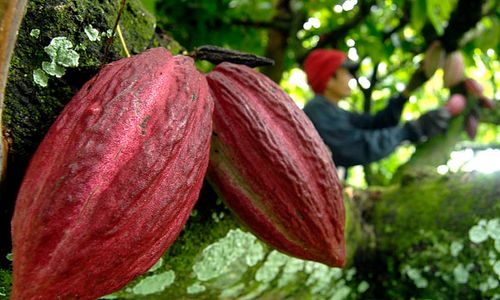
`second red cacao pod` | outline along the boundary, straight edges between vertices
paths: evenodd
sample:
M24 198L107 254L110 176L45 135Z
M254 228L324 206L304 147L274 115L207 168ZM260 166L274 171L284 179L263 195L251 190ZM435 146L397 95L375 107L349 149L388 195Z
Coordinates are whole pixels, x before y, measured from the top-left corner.
M343 266L345 259L344 224L345 216L341 188L334 164L328 150L310 121L281 88L267 77L247 67L222 62L207 77L215 104L214 112L212 145L208 173L208 180L238 218L258 237L280 251L299 258L321 262L331 266Z
M213 103L209 94L205 77L197 71L191 58L172 55L164 48L155 48L138 55L114 62L106 66L79 91L67 105L50 129L32 159L19 192L12 222L13 238L13 284L12 299L93 299L121 288L136 276L147 271L173 242L185 223L197 199L208 163Z
M457 51L447 54L444 64L443 70L444 74L443 77L444 87L449 88L454 86L460 83L464 78L464 61L462 53L460 51Z

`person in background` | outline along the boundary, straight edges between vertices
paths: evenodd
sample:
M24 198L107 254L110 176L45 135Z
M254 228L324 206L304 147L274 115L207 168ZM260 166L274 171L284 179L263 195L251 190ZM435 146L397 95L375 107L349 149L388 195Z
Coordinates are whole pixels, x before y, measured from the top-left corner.
M416 120L400 124L401 114L410 94L414 88L407 87L402 93L392 96L384 109L373 115L356 113L345 110L337 106L340 100L350 96L351 89L348 83L353 77L352 72L358 67L347 58L344 52L331 49L316 49L311 52L304 61L304 68L309 85L315 93L314 98L307 103L303 109L319 133L326 145L330 148L335 164L346 168L357 165L362 165L377 161L389 155L400 145L406 141L414 143L418 143L437 134L442 133L446 130L450 117L449 112L444 108L429 111Z

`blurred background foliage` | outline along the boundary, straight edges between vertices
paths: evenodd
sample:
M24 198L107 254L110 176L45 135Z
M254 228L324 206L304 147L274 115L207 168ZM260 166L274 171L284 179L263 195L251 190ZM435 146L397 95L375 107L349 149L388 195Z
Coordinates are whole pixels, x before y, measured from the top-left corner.
M349 110L374 112L384 107L389 96L402 90L423 59L425 50L434 39L442 37L449 23L451 15L459 0L444 1L436 0L339 0L335 1L317 0L310 1L288 0L187 0L176 1L160 0L142 0L145 5L157 18L158 28L169 33L189 51L200 45L211 44L271 57L277 61L273 70L262 70L285 89L299 106L303 106L313 95L307 84L305 75L301 69L301 62L310 50L316 47L329 47L341 49L347 52L350 58L360 63L361 67L357 75L357 88L350 99L340 104ZM460 39L457 46L465 57L466 76L474 78L483 85L485 95L492 99L500 99L500 63L497 58L500 51L500 0L485 0L483 4L479 22ZM403 146L388 158L373 164L370 169L370 178L365 178L362 166L350 169L349 183L359 186L370 184L384 185L389 183L393 173L412 156L414 146ZM444 104L451 92L443 87L441 69L414 93L404 111L404 119L416 118L423 112ZM500 135L496 121L480 123L475 144L487 144L496 149ZM200 64L200 68L208 70L210 64ZM463 140L468 140L464 133Z

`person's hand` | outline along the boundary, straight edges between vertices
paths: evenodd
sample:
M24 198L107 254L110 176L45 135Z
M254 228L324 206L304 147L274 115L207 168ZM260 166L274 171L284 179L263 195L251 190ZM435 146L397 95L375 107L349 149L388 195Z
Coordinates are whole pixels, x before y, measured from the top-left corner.
M432 110L422 115L421 117L414 121L409 122L410 127L412 128L416 136L416 139L413 139L414 142L429 138L439 134L445 132L448 126L451 116L448 110L445 107L433 110Z

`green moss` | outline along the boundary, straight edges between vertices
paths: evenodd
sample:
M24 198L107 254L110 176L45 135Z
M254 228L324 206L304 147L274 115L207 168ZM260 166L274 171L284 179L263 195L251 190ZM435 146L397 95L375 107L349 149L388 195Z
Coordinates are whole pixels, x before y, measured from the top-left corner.
M400 188L394 187L392 191L388 190L384 195L384 199L376 206L374 223L379 241L384 249L397 249L403 252L414 244L419 237L419 230L433 231L448 230L462 236L476 220L477 216L488 217L499 213L500 208L497 196L500 192L500 188L493 183L499 181L499 174L488 175L487 174L451 174L447 176L426 177L421 176L410 181Z
M369 249L374 247L374 239L372 231L368 224L366 224L362 217L363 203L372 200L366 199L358 199L357 203L344 192L344 201L346 221L345 225L346 255L346 265L349 265L353 262L356 252L361 251L370 251ZM361 248L367 248L364 250Z
M398 183L405 180L403 179L409 176L411 177L421 172L428 173L427 168L435 168L435 167L446 163L449 158L449 154L454 150L458 142L462 141L464 117L461 115L452 119L446 133L434 137L425 143L417 145L415 152L407 163L398 168L392 179L392 183Z
M0 299L8 299L10 294L12 283L12 279L10 270L0 269Z
M406 181L406 185L387 192L375 208L374 221L378 239L378 249L386 260L387 269L391 278L402 276L402 280L392 283L385 280L382 284L385 289L400 296L405 291L418 298L445 299L464 299L489 298L496 292L488 283L489 278L495 276L493 265L496 261L495 246L500 235L500 219L494 217L500 216L500 206L498 201L500 173L491 174L462 173L448 175L444 177L421 177Z

